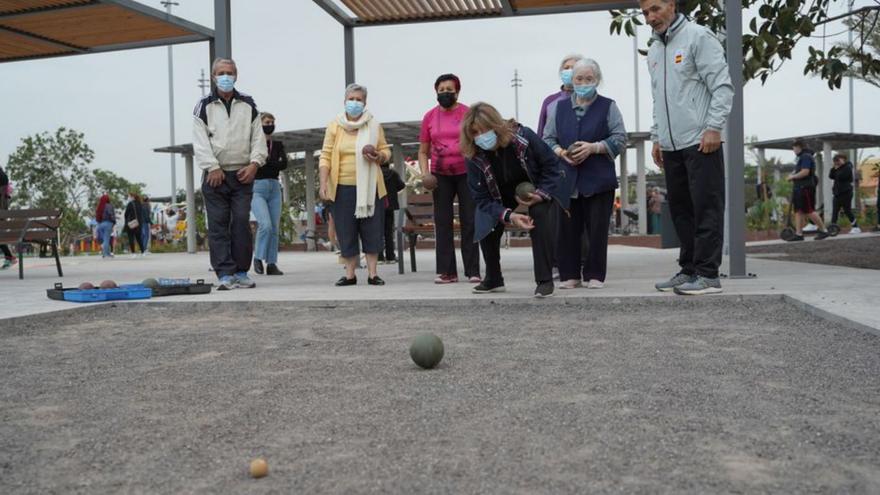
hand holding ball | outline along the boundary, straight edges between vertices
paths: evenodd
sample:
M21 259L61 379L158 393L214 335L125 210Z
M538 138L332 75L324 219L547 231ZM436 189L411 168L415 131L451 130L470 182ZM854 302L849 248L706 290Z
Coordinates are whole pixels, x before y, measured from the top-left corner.
M438 181L436 177L432 174L426 174L422 179L422 185L426 190L431 191L435 189L438 185Z

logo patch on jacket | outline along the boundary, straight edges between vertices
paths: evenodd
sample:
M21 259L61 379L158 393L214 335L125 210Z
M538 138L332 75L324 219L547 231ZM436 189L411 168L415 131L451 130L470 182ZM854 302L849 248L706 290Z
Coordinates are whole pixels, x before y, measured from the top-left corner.
M682 49L678 49L674 54L674 63L676 64L680 64L683 62L684 58L684 52Z

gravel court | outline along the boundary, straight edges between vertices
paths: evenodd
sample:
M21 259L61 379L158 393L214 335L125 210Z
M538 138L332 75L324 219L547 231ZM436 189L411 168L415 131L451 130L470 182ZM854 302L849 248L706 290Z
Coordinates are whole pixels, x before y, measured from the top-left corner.
M0 493L637 493L878 493L880 482L880 338L820 320L775 297L720 297L700 298L611 298L578 300L502 301L247 303L156 303L95 306L55 315L17 319L0 332ZM446 345L446 356L437 370L419 370L408 358L409 339L424 330L438 334ZM256 481L247 476L248 461L259 455L269 460L269 476Z

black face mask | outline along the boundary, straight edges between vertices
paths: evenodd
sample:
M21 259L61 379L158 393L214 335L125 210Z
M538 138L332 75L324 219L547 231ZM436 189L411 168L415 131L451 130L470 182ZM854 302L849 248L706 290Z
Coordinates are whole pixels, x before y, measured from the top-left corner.
M444 108L449 108L453 106L457 101L457 97L455 93L447 92L437 93L437 100L440 105Z
M275 129L275 125L273 124L271 125L263 125L262 127L264 134L268 135L273 133Z

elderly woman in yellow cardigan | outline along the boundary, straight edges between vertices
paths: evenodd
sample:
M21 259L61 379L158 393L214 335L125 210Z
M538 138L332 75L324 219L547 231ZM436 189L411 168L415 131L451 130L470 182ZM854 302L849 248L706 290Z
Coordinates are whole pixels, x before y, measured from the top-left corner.
M342 257L345 261L345 275L336 282L336 286L356 285L357 281L355 273L360 253L359 241L366 256L368 272L368 285L382 285L386 283L377 275L377 260L383 246L383 227L386 190L380 165L390 159L390 147L386 141L383 128L366 108L367 88L356 84L346 86L344 100L345 110L327 125L319 164L320 176L320 197L325 201L332 201L332 213Z

